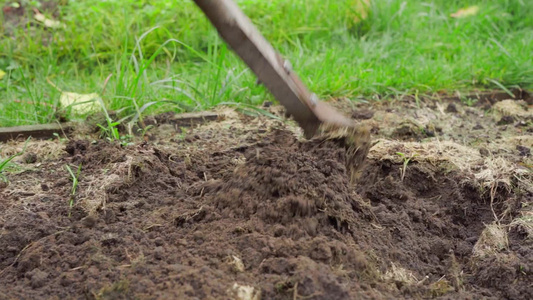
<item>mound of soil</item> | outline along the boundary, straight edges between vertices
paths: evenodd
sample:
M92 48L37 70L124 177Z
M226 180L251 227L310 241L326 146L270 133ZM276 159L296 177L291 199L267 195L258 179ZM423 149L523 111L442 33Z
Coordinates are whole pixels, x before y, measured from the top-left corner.
M161 134L155 141L123 146L103 141L71 140L60 158L41 162L37 153L30 170L9 176L11 182L0 194L0 299L24 298L153 299L394 299L432 298L451 299L528 299L532 293L533 254L531 237L525 227L510 225L531 201L531 191L516 182L510 182L512 189L496 184L489 192L480 189L479 180L463 168L445 168L428 160L396 161L374 151L356 182L352 185L346 166L344 149L336 142L319 140L302 141L290 125L257 119L238 118L196 128L181 136ZM375 136L407 141L426 138L429 131L452 140L454 128L436 130L433 124L422 131L397 122L389 128L383 120L389 107L364 108L371 112L354 116L375 125ZM506 243L496 250L479 241L488 237L487 224L497 224L510 229ZM65 164L82 167L75 192ZM497 120L472 120L464 115L465 122L482 122L488 132L496 127ZM506 158L516 164L528 162L529 157L517 154ZM403 107L404 112L431 110ZM455 120L449 126L460 126L465 124ZM456 104L455 114L466 108ZM74 207L69 208L69 199L74 199Z

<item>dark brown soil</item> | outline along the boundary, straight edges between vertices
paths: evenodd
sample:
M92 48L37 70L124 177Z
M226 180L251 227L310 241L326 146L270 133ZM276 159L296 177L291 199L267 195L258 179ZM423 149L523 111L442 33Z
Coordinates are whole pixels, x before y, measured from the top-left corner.
M59 159L41 160L37 152L22 159L33 168L9 176L10 185L0 190L0 299L427 299L530 299L533 292L533 241L524 227L508 226L532 200L531 191L515 178L509 187L495 185L492 193L482 190L469 172L413 159L404 173L398 171L403 165L374 151L355 184L350 184L345 164L344 149L334 141L302 141L284 123L243 117L202 126L180 135L160 129L156 140L125 147L104 141L70 140ZM399 122L392 124L381 118L388 113L410 115L438 111L433 104L406 104L366 106L352 116L374 125L374 138L382 137L403 141L420 141L436 135L443 140L454 140L468 146L476 145L491 155L499 155L488 143L495 139L521 135L531 129L531 125L501 128L496 119L483 118L483 111L456 103L452 107L440 104L451 118L447 126L433 122L420 131ZM508 247L484 257L475 256L474 248L487 225L494 223L494 214L501 216L500 225L509 230ZM531 169L529 145L523 144L512 152L502 151L501 156L514 165ZM72 183L65 167L82 165L73 210L68 218ZM254 287L250 297L237 296L234 285ZM474 136L471 128L479 124L482 128Z

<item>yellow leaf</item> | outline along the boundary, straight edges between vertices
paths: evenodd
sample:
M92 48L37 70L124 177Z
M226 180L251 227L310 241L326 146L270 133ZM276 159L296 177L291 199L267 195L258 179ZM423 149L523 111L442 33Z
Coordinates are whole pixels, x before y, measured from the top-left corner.
M99 108L98 103L100 97L97 93L85 94L79 94L71 92L62 92L60 98L60 103L63 108L71 107L73 112L79 114L83 114L93 112Z
M354 22L357 23L367 18L370 11L370 1L372 0L352 0L352 4L353 10L351 13L353 16Z
M458 10L458 11L449 15L453 18L462 18L475 15L478 13L479 9L479 7L477 6L471 6L466 8Z
M0 71L0 80L3 79L3 78L5 75L6 74L5 71L4 72L1 68Z
M38 21L42 23L43 23L44 26L50 28L65 28L66 26L60 22L58 21L46 18L46 16L38 12L35 12L34 18Z

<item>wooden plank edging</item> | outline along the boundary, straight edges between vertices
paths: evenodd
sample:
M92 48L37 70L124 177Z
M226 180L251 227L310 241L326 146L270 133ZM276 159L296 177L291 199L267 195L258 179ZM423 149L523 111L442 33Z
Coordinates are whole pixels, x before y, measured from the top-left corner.
M0 127L0 142L6 142L10 140L21 139L26 139L30 136L36 139L48 139L55 138L56 134L60 136L65 136L72 132L76 126L76 122L69 122L67 123L37 124L38 125L26 125L10 127ZM216 121L222 115L212 112L196 112L194 113L187 113L171 115L167 117L159 116L153 116L154 119L157 120L155 125L168 124L172 124L177 127L191 127L197 125L206 123L210 121Z

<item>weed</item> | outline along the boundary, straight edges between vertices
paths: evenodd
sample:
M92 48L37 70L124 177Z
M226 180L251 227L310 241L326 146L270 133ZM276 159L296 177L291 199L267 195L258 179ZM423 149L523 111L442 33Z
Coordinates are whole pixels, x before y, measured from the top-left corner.
M131 141L132 135L120 135L118 127L126 118L117 121L113 121L109 115L109 114L102 99L98 98L99 102L104 113L106 120L106 126L99 124L96 125L101 129L103 136L111 142L116 141L120 142L121 146L126 146L132 144Z
M420 103L419 90L417 90L419 89L415 90L415 101L417 108L420 108Z
M120 137L117 126L121 123L117 122L108 121L108 122L107 126L101 125L102 124L97 124L97 126L101 129L102 133L102 135L106 137L107 139L111 141L118 140L120 139Z
M143 128L139 128L138 130L138 133L140 133L141 137L144 138L147 132L154 127L153 125L149 125Z
M179 127L178 134L177 132L176 139L180 141L184 141L189 131L188 128L184 127Z
M69 173L71 177L72 182L72 186L70 195L69 200L69 209L68 216L70 219L71 213L72 207L73 207L76 194L77 187L79 182L79 176L81 172L82 164L79 164L76 174L74 174L74 173L69 165L65 165L65 167Z
M401 169L400 168L401 180L403 182L406 172L407 167L409 163L417 154L413 154L411 157L407 157L406 154L405 154L401 152L396 152L396 154L400 156L403 160L403 165Z
M31 137L28 137L28 138L25 143L23 148L22 151L21 151L10 156L5 159L0 161L0 179L7 184L8 180L7 178L3 173L8 165L14 158L22 155L25 153L27 145Z
M128 146L133 145L133 144L132 140L133 136L128 134L126 135L121 135L120 138L120 143L124 148L124 146Z
M527 275L527 273L526 268L522 265L520 265L519 268L519 273L522 275Z
M107 285L101 288L97 293L91 292L93 297L98 300L103 299L113 299L128 298L125 296L129 293L130 283L126 278L120 280Z
M57 140L60 143L67 141L67 138L62 137L57 133L54 132L53 135Z
M460 98L461 102L470 107L474 106L477 103L478 99L466 97L467 96L461 96Z

